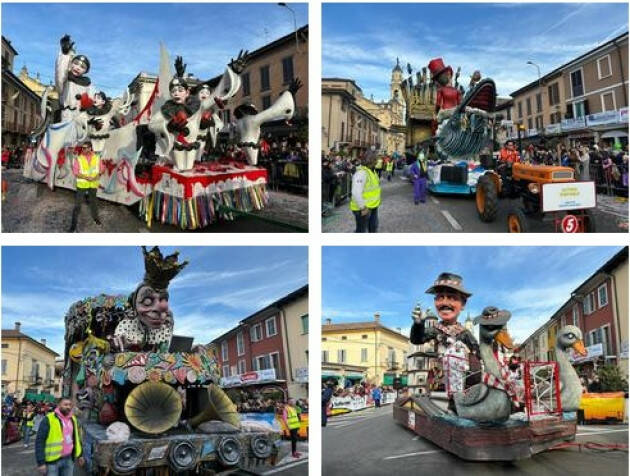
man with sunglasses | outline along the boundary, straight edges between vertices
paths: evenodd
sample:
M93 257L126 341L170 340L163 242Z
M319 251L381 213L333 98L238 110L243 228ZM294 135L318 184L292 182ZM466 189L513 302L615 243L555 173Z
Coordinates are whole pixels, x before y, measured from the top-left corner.
M102 225L97 212L96 197L100 182L100 177L104 170L104 166L100 159L99 155L92 151L92 145L90 141L87 141L82 144L82 151L76 158L73 163L73 172L76 178L76 188L75 203L72 215L72 223L69 232L76 232L77 226L82 200L87 199L92 218L97 225Z

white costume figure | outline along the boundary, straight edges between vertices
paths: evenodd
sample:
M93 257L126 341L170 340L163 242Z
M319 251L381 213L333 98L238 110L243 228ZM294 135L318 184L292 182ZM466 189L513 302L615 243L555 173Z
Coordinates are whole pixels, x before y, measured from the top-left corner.
M120 127L119 117L124 116L128 111L133 98L127 91L124 99L117 98L113 100L109 99L104 92L99 92L94 95L93 105L85 110L88 117L88 136L92 143L94 152L102 153L106 140L110 138L110 129Z
M73 49L74 43L68 34L60 39L60 50L55 63L55 85L58 92L62 113L61 118L63 123L75 117L80 111L80 98L84 93L89 96L93 96L90 78L84 75L90 70L90 63L88 58L83 55L76 55Z
M291 84L288 90L282 93L276 101L268 108L259 113L253 104L244 104L238 107L233 111L236 118L236 130L239 135L239 140L238 145L244 152L250 165L256 165L257 163L259 148L259 142L261 131L260 127L264 123L283 119L287 121L293 117L295 106L294 96L297 91L302 85L300 79L295 79Z
M174 169L181 172L192 170L199 149L202 145L200 141L201 137L200 126L205 113L210 112L210 118L214 108L220 107L223 103L236 94L241 85L239 76L232 68L240 71L239 64L245 62L240 53L239 57L229 65L216 88L201 101L197 96L192 95L184 76L186 66L180 57L176 58L175 66L177 74L169 83L170 99L166 100L161 94L154 104L154 108L160 108L151 118L148 128L156 135L156 154L164 159L171 158L174 163ZM163 85L165 72L169 67L164 65L168 58L168 54L162 49L159 81Z

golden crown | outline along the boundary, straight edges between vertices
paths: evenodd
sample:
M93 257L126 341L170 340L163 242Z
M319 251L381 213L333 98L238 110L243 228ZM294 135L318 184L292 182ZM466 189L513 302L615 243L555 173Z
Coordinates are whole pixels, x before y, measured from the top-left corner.
M164 257L157 245L148 251L146 247L142 245L145 263L145 271L144 282L157 290L167 289L170 281L188 264L188 261L178 262L179 251L168 256Z

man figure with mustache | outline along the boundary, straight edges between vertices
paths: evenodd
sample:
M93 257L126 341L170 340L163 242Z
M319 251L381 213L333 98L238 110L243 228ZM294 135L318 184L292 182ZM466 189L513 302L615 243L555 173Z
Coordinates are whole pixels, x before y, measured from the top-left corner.
M463 280L461 276L447 272L442 272L426 292L434 295L434 304L441 322L431 327L427 326L423 315L414 315L414 322L411 329L410 336L411 343L417 345L432 341L437 342L438 346L437 352L441 356L456 350L455 346L461 347L462 343L465 347L468 355L472 354L476 357L471 363L471 368L476 366L479 355L479 346L473 334L457 322L457 318L464 307L468 299L472 294L463 288ZM466 382L471 385L474 382Z

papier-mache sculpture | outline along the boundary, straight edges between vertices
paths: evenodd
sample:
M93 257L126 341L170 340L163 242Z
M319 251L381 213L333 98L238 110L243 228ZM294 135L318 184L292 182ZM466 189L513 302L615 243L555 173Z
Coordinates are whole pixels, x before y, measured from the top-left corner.
M49 187L76 188L72 167L76 145L89 137L107 170L101 177L97 197L130 206L140 201L140 216L150 225L155 221L172 224L185 229L194 229L206 226L220 219L233 219L234 211L245 212L262 209L268 201L266 189L267 170L257 167L261 125L267 122L292 119L295 109L295 93L302 83L297 78L270 107L260 112L250 105L236 107L234 123L227 123L220 117L225 107L231 106L242 85L240 77L247 65L248 53L241 50L238 56L229 62L219 80L198 81L186 73L186 65L181 56L176 58L174 72L169 54L164 46L160 47L159 74L152 93L142 100L126 91L116 98L108 98L104 92L96 90L86 75L90 69L90 60L84 55L75 54L74 43L68 34L60 40L61 49L55 65L55 86L59 93L61 105L61 122L52 123L54 114L47 105L48 90L42 96L42 124L33 132L32 141L38 145L26 153L24 173L26 177L47 183ZM217 146L220 131L232 136L238 153L224 157L217 162L202 162L208 147L220 154L226 149Z
M76 400L79 417L85 429L86 458L92 467L127 473L144 466L159 467L160 463L177 471L190 469L207 461L220 461L223 466L232 467L252 456L262 461L274 453L272 441L280 435L242 429L236 407L219 385L220 373L213 351L206 346L195 346L183 351L170 347L176 321L169 307L168 283L189 263L179 261L178 252L165 257L157 247L148 250L142 246L145 269L143 280L129 296L111 296L103 294L78 301L71 306L65 317L65 338L63 394Z

